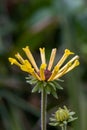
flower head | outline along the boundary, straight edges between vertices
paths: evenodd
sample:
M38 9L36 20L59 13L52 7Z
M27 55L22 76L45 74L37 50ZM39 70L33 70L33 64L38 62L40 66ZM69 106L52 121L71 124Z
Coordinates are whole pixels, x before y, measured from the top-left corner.
M43 88L43 86L45 87L47 94L53 93L52 94L53 96L57 98L56 89L62 89L62 87L57 83L57 79L58 80L64 75L73 69L77 66L79 65L79 56L76 55L63 66L63 65L65 61L69 56L74 54L74 53L67 49L65 49L65 51L62 57L54 67L53 66L54 61L56 53L56 48L52 50L50 58L48 65L47 66L45 55L45 48L40 48L41 64L39 68L38 67L32 54L28 46L26 46L23 50L26 55L28 59L23 59L21 55L18 52L15 56L15 58L9 58L9 63L10 61L12 66L13 64L17 65L22 71L28 72L26 73L30 74L30 77L27 77L27 82L31 84L33 84L37 85L33 88L32 92L36 92L37 91L41 92Z
M40 48L41 62L42 62L40 66L40 69L39 69L31 52L28 46L27 45L24 49L23 47L23 50L25 53L28 59L29 60L24 60L18 52L15 56L16 58L17 59L13 58L9 58L9 62L10 61L12 65L14 64L18 66L18 68L19 66L21 70L26 72L30 74L37 79L41 81L52 81L60 78L68 72L75 68L75 67L79 65L79 60L78 62L79 56L76 56L74 57L67 63L62 67L61 67L65 61L69 56L70 55L74 54L74 53L67 49L65 49L65 51L62 57L54 67L52 71L52 68L54 61L56 53L56 49L52 49L51 55L50 58L49 63L47 66L45 55L45 48Z
M73 116L75 113L76 112L71 112L65 105L64 108L60 108L52 115L54 116L50 118L50 121L52 122L48 123L53 126L61 126L61 127L68 124L68 123L73 121L77 119L77 117L73 117Z

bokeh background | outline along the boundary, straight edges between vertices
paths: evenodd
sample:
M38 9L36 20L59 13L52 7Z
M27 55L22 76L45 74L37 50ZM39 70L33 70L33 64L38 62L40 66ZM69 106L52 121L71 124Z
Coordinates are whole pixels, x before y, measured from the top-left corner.
M68 126L68 130L87 130L87 1L85 0L0 0L0 130L40 130L40 94L36 93L31 94L32 86L26 83L25 77L28 75L26 73L22 72L15 66L11 66L8 61L8 57L14 57L15 52L19 52L24 58L25 56L22 50L26 45L30 46L30 47L38 65L40 65L40 61L39 48L44 46L46 49L46 57L48 62L51 50L51 49L57 47L58 51L55 62L61 57L63 53L65 48L67 48L73 51L80 56L80 66L73 70L73 71L62 77L65 83L60 83L64 90L58 92L59 100L55 99L52 95L48 95L48 108L47 106L48 117L60 106L66 105L69 108L74 111L76 111L76 116L78 116L78 120L77 120ZM47 124L47 129L50 130L54 129L55 130L60 130L60 128L54 128L48 125ZM49 119L48 122L49 124Z

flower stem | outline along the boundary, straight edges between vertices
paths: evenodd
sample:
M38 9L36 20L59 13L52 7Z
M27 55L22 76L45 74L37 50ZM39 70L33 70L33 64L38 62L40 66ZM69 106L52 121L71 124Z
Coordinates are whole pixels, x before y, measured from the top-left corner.
M67 130L67 125L66 124L62 126L61 129L62 130Z
M65 124L64 128L65 126L65 130L67 130L67 125Z
M62 125L61 130L64 130L64 126L63 127Z
M46 113L47 99L47 95L45 89L46 88L43 88L41 94L41 130L46 130Z

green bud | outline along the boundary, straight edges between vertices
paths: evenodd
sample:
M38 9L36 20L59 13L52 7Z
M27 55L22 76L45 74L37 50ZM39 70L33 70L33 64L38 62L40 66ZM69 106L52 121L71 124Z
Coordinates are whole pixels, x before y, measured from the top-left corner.
M61 127L68 124L68 123L73 121L77 119L77 117L73 117L73 116L75 113L76 112L71 112L65 105L63 108L59 108L53 115L52 113L52 117L50 119L50 123L49 124L53 126L60 126Z

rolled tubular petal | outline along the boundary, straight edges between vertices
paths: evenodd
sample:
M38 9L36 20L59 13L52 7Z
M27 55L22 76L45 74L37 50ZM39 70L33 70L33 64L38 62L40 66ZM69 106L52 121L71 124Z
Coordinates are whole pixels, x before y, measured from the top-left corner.
M24 49L23 47L23 50L32 64L36 71L37 72L39 72L39 70L37 66L33 56L28 46L27 45Z
M24 60L18 52L16 55L15 53L15 56L19 61L21 64L24 64Z
M67 71L66 70L65 74L73 69L81 63L77 60L75 60L71 67L69 67Z
M30 67L26 66L26 64L22 65L20 66L22 67L20 67L22 71L23 71L27 72L31 74L33 71L34 73L34 69Z
M45 64L46 63L45 54L45 48L40 48L40 52L42 64Z
M80 58L79 57L78 55L74 56L69 62L72 62Z
M30 67L25 64L26 65L21 65L21 67L20 67L22 71L24 71L30 74L35 78L39 80L41 80L37 73L34 71L34 68Z
M28 60L24 60L24 65L26 65L26 67L31 68L32 68L32 67L29 61Z
M79 56L77 55L74 57L62 67L59 71L59 74L65 67L66 69L67 64L71 63L72 64L75 60L79 59Z
M35 71L31 73L32 76L37 79L41 81L41 79Z
M8 58L9 62L11 62L11 65L15 64L16 65L20 67L21 65L16 59L12 58Z
M71 65L71 63L68 63L64 69L53 78L53 80L55 80L63 76Z
M51 54L48 66L48 70L50 71L54 62L55 57L57 49L55 48L54 50L53 48Z
M45 64L41 64L40 69L40 76L42 81L46 80L45 79L45 70L47 65Z
M57 66L61 67L61 66L68 57L69 55L74 54L74 53L67 49L65 49L65 53L64 54L57 64Z

